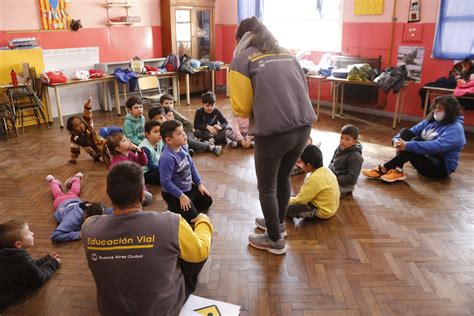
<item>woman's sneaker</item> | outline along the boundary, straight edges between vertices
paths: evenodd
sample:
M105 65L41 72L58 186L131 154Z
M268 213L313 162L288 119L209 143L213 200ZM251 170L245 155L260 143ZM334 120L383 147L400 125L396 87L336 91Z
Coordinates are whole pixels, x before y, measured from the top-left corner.
M381 165L378 165L371 169L362 169L362 174L366 176L367 178L372 179L378 179L383 175L386 173L382 171L382 169Z
M267 250L269 252L274 254L281 255L286 253L286 243L284 239L285 238L281 238L276 241L272 241L266 233L262 234L249 234L249 245L255 248L263 250Z
M393 183L391 182L401 181L406 179L406 175L403 172L403 170L397 169L392 169L390 170L380 177L380 179L386 182Z
M258 228L264 230L266 233L267 228L266 226L265 219L262 217L259 217L255 218L255 224ZM279 231L282 237L287 237L286 226L285 228L285 223L280 223L279 226Z

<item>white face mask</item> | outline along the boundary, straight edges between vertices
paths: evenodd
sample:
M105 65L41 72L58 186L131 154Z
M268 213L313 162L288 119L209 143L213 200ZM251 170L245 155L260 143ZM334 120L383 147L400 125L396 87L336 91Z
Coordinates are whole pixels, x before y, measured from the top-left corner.
M445 114L444 110L443 112L434 112L434 118L436 121L440 121L444 119L445 115Z

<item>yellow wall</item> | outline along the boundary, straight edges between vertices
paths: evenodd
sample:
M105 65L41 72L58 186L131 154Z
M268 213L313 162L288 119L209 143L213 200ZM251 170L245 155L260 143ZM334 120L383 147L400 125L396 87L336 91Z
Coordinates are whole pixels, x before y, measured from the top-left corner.
M11 78L10 74L12 69L18 74L16 75L22 75L22 63L29 63L29 67L35 67L37 76L38 76L43 72L44 68L43 56L41 48L34 48L36 49L14 50L0 50L0 84L7 84L11 83Z

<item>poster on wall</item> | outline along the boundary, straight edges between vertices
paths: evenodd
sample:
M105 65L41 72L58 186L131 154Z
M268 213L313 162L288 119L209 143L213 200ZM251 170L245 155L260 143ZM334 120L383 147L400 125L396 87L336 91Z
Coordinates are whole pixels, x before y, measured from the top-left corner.
M419 83L421 80L422 67L424 56L424 47L408 46L399 46L398 50L397 65L398 66L402 65L406 65L408 72L408 76L409 76L415 79L416 83Z
M355 0L354 3L354 15L379 15L383 14L384 8L384 0Z
M39 0L39 5L41 18L42 28L44 30L65 30L69 29L70 21L71 20L69 12L70 12L69 5L70 0Z

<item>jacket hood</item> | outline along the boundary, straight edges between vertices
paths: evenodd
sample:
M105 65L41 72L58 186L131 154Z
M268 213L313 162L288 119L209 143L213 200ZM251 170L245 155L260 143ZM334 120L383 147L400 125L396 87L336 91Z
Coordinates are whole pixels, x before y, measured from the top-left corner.
M361 153L362 155L362 149L363 147L361 143L356 143L356 144L346 149L342 150L338 147L340 151L346 152L357 151Z
M130 113L126 113L128 114L126 115L125 120L130 120L134 122L139 122L141 120L141 116L137 118L138 117L136 117Z
M6 265L11 265L15 264L15 263L23 260L24 258L29 256L28 252L24 249L12 248L2 248L4 249L0 249L0 262L4 263Z

